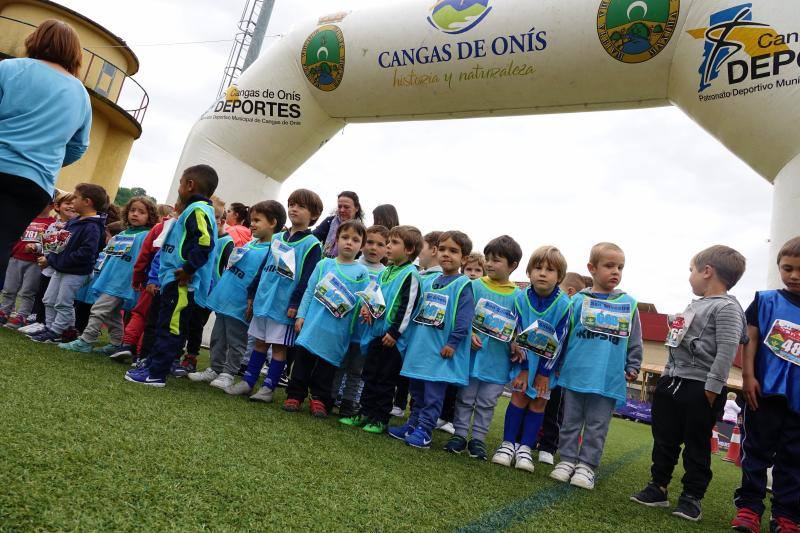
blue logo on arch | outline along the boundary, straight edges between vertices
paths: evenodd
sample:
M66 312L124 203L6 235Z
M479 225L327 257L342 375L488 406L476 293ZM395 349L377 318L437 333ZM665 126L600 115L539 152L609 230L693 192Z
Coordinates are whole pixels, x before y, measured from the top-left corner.
M430 24L441 31L448 34L458 34L466 32L478 25L488 14L492 8L489 4L491 0L440 0L431 8L431 13L427 19Z

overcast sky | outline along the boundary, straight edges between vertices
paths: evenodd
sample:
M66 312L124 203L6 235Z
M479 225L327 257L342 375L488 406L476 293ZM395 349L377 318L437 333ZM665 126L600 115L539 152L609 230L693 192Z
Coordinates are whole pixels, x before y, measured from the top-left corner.
M521 243L527 258L511 279L525 279L524 263L535 246L553 243L563 251L571 269L583 274L591 245L604 239L616 242L625 249L627 262L621 287L641 301L655 303L661 312L680 312L689 301L688 266L692 254L717 242L735 247L748 258L748 271L733 292L746 307L755 291L764 288L767 274L771 186L674 107L654 110L348 126L284 183L280 200L285 200L293 189L305 186L321 194L327 211L334 208L338 191L355 189L367 211L381 203L396 204L402 223L417 225L422 231L460 229L470 235L478 251L493 237L507 232ZM215 100L231 42L175 46L140 46L154 43L232 39L246 0L140 0L134 1L60 0L63 4L90 17L126 40L141 60L141 70L135 77L149 92L151 103L144 122L144 135L135 144L121 184L142 187L161 201L165 198L186 137L197 118ZM369 0L277 0L268 34L286 34L297 21L374 4ZM467 150L442 153L447 140ZM225 198L229 201L252 203L252 199Z

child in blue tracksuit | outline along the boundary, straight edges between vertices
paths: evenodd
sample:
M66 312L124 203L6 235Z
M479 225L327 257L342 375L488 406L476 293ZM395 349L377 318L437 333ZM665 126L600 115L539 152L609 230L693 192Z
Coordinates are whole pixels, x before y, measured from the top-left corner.
M362 223L354 219L341 223L336 232L336 242L337 258L325 258L315 266L298 311L295 330L298 334L296 342L296 352L283 409L289 412L297 412L308 394L311 394L310 411L315 417L326 418L332 404L331 387L335 373L347 353L360 312L358 293L366 289L370 279L367 268L355 260L362 247L367 232Z
M742 483L735 493L734 502L739 511L731 526L741 531L759 531L761 517L765 509L767 469L773 465L772 501L770 531L797 531L800 526L800 237L796 237L784 244L778 255L779 270L785 289L759 292L746 311L749 341L746 345L743 360L743 387L747 402L745 409L742 439Z
M533 472L534 468L531 452L535 447L545 415L545 409L550 397L550 390L555 387L556 380L554 370L568 333L571 315L569 298L558 286L566 274L567 262L558 249L552 246L542 246L533 252L526 269L530 282L529 288L518 296L516 302L519 324L517 343L527 354L526 360L511 372L516 374L512 382L512 399L506 411L503 441L493 457L491 462L505 466L514 465L517 469Z
M76 293L82 287L93 270L98 256L105 245L105 226L106 216L104 212L108 205L108 195L102 187L96 185L83 183L76 186L74 196L74 208L78 216L70 220L56 237L58 244L56 250L38 259L41 268L52 267L53 274L43 299L46 313L46 329L30 337L34 342L60 343L63 333L74 326L75 318L74 302Z
M430 448L431 432L435 427L441 411L447 386L451 384L464 387L469 384L471 329L475 309L471 280L460 272L473 247L468 235L458 231L446 231L440 236L436 255L442 270L441 275L428 276L423 283L423 295L420 299L406 348L401 374L409 378L409 389L413 403L410 415L405 425L389 429L390 436L404 441L408 445L419 448Z
M269 258L271 242L276 231L284 225L286 220L286 211L280 203L271 200L257 203L250 208L249 215L253 240L242 247L234 250L227 262L227 268L209 296L208 307L216 313L210 344L210 365L202 372L190 373L188 377L192 381L209 383L213 387L224 389L234 384L234 377L238 371L247 346L248 337L247 302L247 288L260 273L260 269L265 259Z
M512 343L517 324L518 316L515 306L519 290L515 284L509 281L510 274L517 268L522 257L521 246L511 237L504 235L490 241L484 249L486 259L483 267L488 275L472 281L472 288L475 302L475 313L472 324L469 385L457 391L453 421L455 433L444 447L445 451L458 454L467 449L470 457L486 460L485 441L497 402L509 380L512 364ZM471 426L472 432L471 439L467 442Z
M561 461L551 473L551 478L587 489L594 489L595 470L599 466L614 408L625 405L627 384L637 378L643 355L641 331L636 300L616 288L621 280L626 257L620 247L612 243L599 243L592 248L588 265L593 281L593 287L580 292L573 297L571 323L559 379L564 395L564 418L559 436Z
M288 197L288 217L291 222L291 229L278 234L273 238L269 254L260 270L261 274L255 278L248 289L248 317L253 316L247 333L255 339L254 345L243 380L225 389L226 393L233 395L249 395L255 386L267 357L268 348L272 347L272 357L262 387L249 399L268 403L272 402L274 391L286 366L286 348L294 345L295 335L294 326L296 315L311 274L321 257L321 244L308 228L318 220L324 206L319 196L311 190L298 189Z
M133 267L141 246L150 228L157 222L156 207L152 200L146 197L140 196L131 199L122 210L122 218L128 228L115 236L105 251L106 257L99 273L92 284L91 291L94 299L88 324L79 338L71 342L60 344L58 348L87 353L92 351L92 345L100 335L104 323L108 327L109 344L94 351L108 355L117 351L121 347L123 331L122 311L132 309L138 296L132 287Z
M159 282L161 286L156 338L146 367L129 370L125 375L126 380L139 384L156 387L166 387L166 377L178 351L185 341L190 310L194 301L204 305L209 291L214 264L211 258L215 246L217 231L215 216L209 197L214 193L218 184L217 172L209 165L197 165L184 170L179 183L178 194L185 209L171 226L163 241L160 254Z

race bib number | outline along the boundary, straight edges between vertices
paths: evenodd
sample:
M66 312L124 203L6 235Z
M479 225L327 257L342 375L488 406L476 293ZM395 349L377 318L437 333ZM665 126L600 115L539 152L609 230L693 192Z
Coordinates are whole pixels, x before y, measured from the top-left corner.
M238 263L248 252L248 248L244 247L238 247L233 250L229 256L227 264L227 268L230 268Z
M26 229L23 235L22 240L23 242L34 243L42 243L43 235L47 229L48 225L44 223L31 223Z
M617 303L591 298L585 298L582 305L581 316L580 322L584 328L595 333L608 335L625 338L629 337L630 333L631 303Z
M449 298L447 295L434 292L425 292L420 303L420 308L414 319L417 323L442 329L446 313L446 310Z
M357 297L349 291L345 284L338 279L333 272L329 272L318 282L315 288L314 295L315 299L321 303L337 318L341 318L348 314L355 306L357 301Z
M548 322L544 320L537 320L517 336L517 344L541 357L548 359L555 357L558 349L558 337L556 337L556 329Z
M275 262L276 270L278 274L291 280L294 280L296 269L295 251L294 248L278 240L274 240L271 249Z
M70 238L71 232L64 230L59 230L59 231L46 234L43 237L42 246L44 254L53 253L57 254L64 250Z
M380 318L385 313L386 305L382 291L378 282L374 280L372 280L363 291L356 292L356 295L360 297L366 306L369 312L373 318Z
M499 305L485 298L481 298L475 306L475 312L472 325L473 329L505 343L511 342L516 326L516 316L515 312Z
M102 270L108 258L109 257L105 251L101 251L99 254L94 266L93 270L95 274L99 274Z
M133 246L135 240L135 236L118 235L114 237L106 248L106 255L112 257L120 257L130 252Z
M694 318L695 314L690 305L683 313L668 316L669 331L665 343L666 346L676 348L680 345Z
M764 340L764 344L778 357L796 365L800 365L800 325L784 320L777 319L773 324L769 333Z

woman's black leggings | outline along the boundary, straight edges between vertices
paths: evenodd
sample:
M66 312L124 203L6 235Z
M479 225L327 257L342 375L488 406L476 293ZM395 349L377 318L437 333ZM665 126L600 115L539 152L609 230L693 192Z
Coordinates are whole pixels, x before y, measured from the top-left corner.
M0 275L4 278L10 255L14 245L20 238L29 224L53 199L46 192L32 181L28 179L0 172Z

